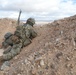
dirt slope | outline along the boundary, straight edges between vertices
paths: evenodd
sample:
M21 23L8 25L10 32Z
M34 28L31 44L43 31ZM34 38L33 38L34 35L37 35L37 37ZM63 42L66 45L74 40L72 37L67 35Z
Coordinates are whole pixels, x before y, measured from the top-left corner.
M15 57L11 60L10 59L10 64L11 64L10 68L5 70L6 71L1 71L1 74L6 75L76 75L76 46L74 40L74 38L76 34L76 15L68 18L67 18L55 21L51 23L41 26L35 26L36 31L37 29L38 36L34 39L33 39L31 44L26 47L22 49L21 53ZM15 29L16 24L14 23L13 25L12 21L13 20L6 22L5 21L5 19L2 23L2 21L0 21L0 35L1 35L0 42L2 41L3 37L4 34L8 31L9 31L13 32ZM5 22L5 24L3 24L4 22ZM3 30L1 30L2 29L3 27ZM10 24L11 22L12 24ZM8 26L9 24L9 28Z
M13 32L14 29L15 31L16 21L15 20L4 18L5 19L0 19L0 43L1 43L5 34L5 33L9 32Z

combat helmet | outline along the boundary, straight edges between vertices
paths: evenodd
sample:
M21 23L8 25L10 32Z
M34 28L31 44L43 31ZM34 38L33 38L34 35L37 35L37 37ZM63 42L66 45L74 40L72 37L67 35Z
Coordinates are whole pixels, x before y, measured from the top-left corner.
M35 24L35 19L33 18L29 18L28 20L27 18L26 24L28 24L32 26Z

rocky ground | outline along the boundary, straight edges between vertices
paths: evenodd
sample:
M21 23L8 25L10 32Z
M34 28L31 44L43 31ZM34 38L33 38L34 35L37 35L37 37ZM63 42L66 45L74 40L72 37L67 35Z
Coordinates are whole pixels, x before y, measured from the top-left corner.
M76 44L74 40L74 38L76 35L76 15L71 17L58 20L53 21L55 22L49 23L47 24L42 26L41 24L41 26L35 25L35 28L38 34L38 36L34 39L33 39L31 44L26 47L24 47L19 55L16 56L11 60L4 63L8 65L8 66L1 67L0 75L76 75ZM3 40L3 37L6 32L11 32L13 33L15 29L16 25L16 22L13 20L7 19L4 19L0 20L0 45Z

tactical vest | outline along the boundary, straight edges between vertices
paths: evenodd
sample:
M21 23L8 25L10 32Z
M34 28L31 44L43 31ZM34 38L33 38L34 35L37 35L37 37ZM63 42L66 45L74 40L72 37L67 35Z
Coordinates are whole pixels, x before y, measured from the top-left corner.
M26 37L26 30L27 26L18 26L17 25L16 30L14 34L19 37L22 41L23 46L24 45L24 41L29 38Z

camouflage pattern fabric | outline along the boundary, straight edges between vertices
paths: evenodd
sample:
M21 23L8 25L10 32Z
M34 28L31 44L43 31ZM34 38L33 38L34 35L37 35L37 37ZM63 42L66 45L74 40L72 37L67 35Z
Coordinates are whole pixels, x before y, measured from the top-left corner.
M12 43L13 41L13 46L10 46L13 48L11 48L5 52L4 51L3 60L9 60L13 58L15 56L20 53L22 47L29 45L31 43L31 39L35 38L37 35L37 34L34 30L32 26L28 24L29 25L23 26L25 25L21 26L17 26L17 28L14 34L15 35L13 35L8 39L11 39ZM8 43L9 43L9 42L8 41ZM11 49L11 50L10 51L10 49Z
M11 46L7 47L7 48L4 52L3 56L3 60L9 60L13 58L15 56L20 53L22 45L22 42L21 41L17 36L13 35L12 34L11 39L13 42L13 46Z
M4 37L6 39L7 39L14 34L11 33L9 32L5 34Z
M3 54L3 60L8 60L12 59L12 58L20 53L22 45L22 43L17 44L13 45L12 49L10 50L11 51L5 54Z
M3 48L7 48L9 45L12 46L13 46L13 41L11 40L12 36L10 36L7 40L6 37L3 43L2 41L2 44Z
M31 43L31 39L35 38L37 35L36 31L34 31L33 27L31 25L27 24L25 27L25 25L21 26L17 26L17 28L15 32L15 35L19 37L22 41L23 46L25 46Z
M2 41L2 48L6 48L10 45L4 41L3 43Z
M28 24L32 26L35 24L35 19L33 18L29 18L28 20L27 18L26 24Z
M11 51L12 47L10 46L9 46L4 50L3 54L6 54Z

